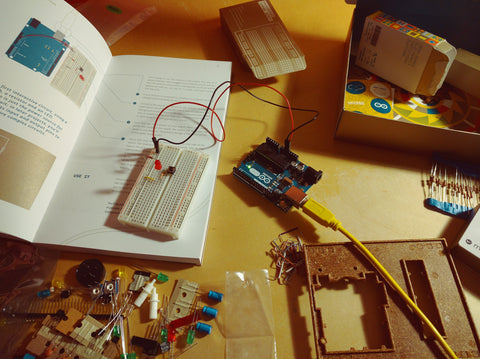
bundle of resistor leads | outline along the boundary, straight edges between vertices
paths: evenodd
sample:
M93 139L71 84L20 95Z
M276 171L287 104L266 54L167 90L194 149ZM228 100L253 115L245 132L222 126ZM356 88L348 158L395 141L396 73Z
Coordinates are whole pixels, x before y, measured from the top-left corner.
M270 251L270 256L273 258L275 267L275 275L274 279L276 280L281 284L286 284L294 273L298 266L304 264L303 249L303 245L298 236L292 236L291 233L296 230L296 228L280 234L278 237L271 241L272 247Z
M480 204L480 169L475 165L463 162L457 161L437 155L434 158L429 176L423 182L425 190L425 202L426 206L444 213L461 217L468 217L472 212L474 208Z

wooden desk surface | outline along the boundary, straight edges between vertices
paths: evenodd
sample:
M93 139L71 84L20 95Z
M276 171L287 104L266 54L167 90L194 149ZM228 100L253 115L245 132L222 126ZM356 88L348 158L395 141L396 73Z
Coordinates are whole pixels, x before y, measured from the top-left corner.
M307 0L297 3L285 0L274 0L274 6L295 40L306 55L307 70L277 77L268 83L284 93L294 106L317 109L321 112L320 119L294 135L292 147L301 161L324 172L323 179L308 192L312 197L332 210L347 229L363 241L430 238L445 237L450 244L457 238L465 222L426 209L423 204L422 176L431 166L427 155L405 153L342 142L334 139L342 81L346 39L354 7L341 0ZM158 287L161 295L169 295L175 279L181 278L196 281L203 289L223 288L226 271L244 271L267 269L273 275L272 260L267 253L270 249L270 241L286 230L299 226L304 243L346 242L341 234L322 228L296 209L284 214L234 178L231 171L252 147L262 143L267 136L282 142L289 129L288 113L256 100L238 89L232 89L226 123L227 140L223 143L203 265L199 267L190 265L99 256L109 271L124 265L131 274L130 264L139 264L153 271L167 273L172 280ZM232 81L244 82L256 80L241 65L220 28L218 9L241 2L221 0L200 1L155 1L158 12L113 45L113 55L134 54L233 61ZM279 359L316 357L305 273L301 272L286 286L271 281L277 355ZM181 358L223 358L225 352L224 319L220 310L219 319L213 321L213 333L199 340L197 346L183 354ZM480 290L477 285L480 275L458 261L458 269L476 325L480 329ZM56 277L71 278L72 269L91 255L63 252L58 263ZM131 333L142 337L148 325L148 306L131 317ZM262 87L254 91L263 97L280 102L280 98ZM296 114L297 123L309 119L308 115Z

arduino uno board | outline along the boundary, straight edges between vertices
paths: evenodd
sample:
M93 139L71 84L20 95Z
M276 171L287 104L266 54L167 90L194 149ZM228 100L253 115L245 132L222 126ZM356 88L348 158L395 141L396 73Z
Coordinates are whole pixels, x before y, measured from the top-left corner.
M240 180L258 192L267 199L285 212L300 201L291 200L297 198L302 198L310 187L321 179L323 173L308 166L298 160L298 155L269 138L246 156L239 166L233 168L233 175Z

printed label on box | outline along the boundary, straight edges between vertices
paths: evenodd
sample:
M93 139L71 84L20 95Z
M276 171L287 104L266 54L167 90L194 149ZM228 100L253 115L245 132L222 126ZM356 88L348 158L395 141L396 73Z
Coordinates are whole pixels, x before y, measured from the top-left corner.
M389 84L373 80L357 79L350 79L347 83L346 87L344 108L349 111L353 112L357 112L389 119L393 119L393 114L392 89Z

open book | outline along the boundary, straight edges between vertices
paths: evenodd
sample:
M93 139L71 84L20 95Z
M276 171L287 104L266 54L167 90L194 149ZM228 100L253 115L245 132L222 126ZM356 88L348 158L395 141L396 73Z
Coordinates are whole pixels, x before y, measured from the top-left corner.
M113 56L102 37L84 17L62 0L19 0L4 3L2 13L7 14L0 23L0 47L3 51L0 59L0 233L33 242L79 250L201 264L221 145L212 137L210 128L201 127L182 147L208 153L210 160L178 239L144 231L121 224L117 216L152 146L152 130L156 117L165 106L180 101L192 101L207 104L215 88L221 83L230 79L231 66L229 62L137 56ZM156 129L156 136L179 142L186 138L197 125L205 111L203 107L183 105L170 108L159 120ZM217 102L216 111L224 122L228 98L228 93Z

